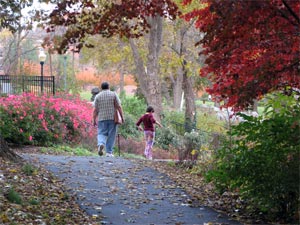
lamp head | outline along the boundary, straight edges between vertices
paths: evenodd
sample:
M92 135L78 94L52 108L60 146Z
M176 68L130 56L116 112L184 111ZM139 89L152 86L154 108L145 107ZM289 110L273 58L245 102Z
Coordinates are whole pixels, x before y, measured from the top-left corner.
M45 62L47 56L46 55L44 52L45 51L40 51L39 55L38 56L40 62L43 63Z

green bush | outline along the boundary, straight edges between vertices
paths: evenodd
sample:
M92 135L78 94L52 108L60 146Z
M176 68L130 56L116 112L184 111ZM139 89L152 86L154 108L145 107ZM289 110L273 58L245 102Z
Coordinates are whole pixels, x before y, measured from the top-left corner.
M179 145L178 142L178 136L172 129L166 128L160 128L156 130L156 134L155 141L158 146L159 147L165 150L169 150L169 148L171 145L175 147L176 147Z
M177 133L182 135L185 133L184 126L181 125L183 125L185 121L184 118L184 114L183 112L173 111L164 111L163 115L165 116L162 119L162 123L165 127L166 124L168 127L167 129L169 129Z
M293 222L299 206L299 158L300 140L299 129L300 107L293 97L289 97L280 95L276 95L274 98L270 99L267 108L268 110L264 118L260 117L257 118L240 114L246 120L233 128L229 139L219 151L217 154L215 168L207 173L208 180L214 182L220 191L225 191L226 189L239 190L242 197L248 200L253 209L257 208L272 220L280 218L288 222Z
M223 121L216 119L216 117L215 113L203 112L199 110L197 112L197 127L206 132L211 132L216 133L225 134L227 130L225 121Z
M186 149L195 150L200 150L203 140L203 134L198 132L192 131L193 132L185 133L183 138L184 140L184 145Z
M140 139L142 137L142 133L137 130L135 125L138 120L142 114L143 115L146 111L147 106L144 100L136 97L128 97L121 95L122 106L124 113L125 121L122 125L118 127L118 133L125 138L130 138L128 137Z
M192 130L191 132L185 132L184 135L179 135L175 133L173 129L167 128L161 128L156 130L156 142L157 146L165 150L175 149L179 150L178 151L179 160L190 159L191 159L195 160L199 154L201 154L202 150L201 147L205 144L207 144L208 138L208 133L201 131L196 131Z
M133 118L137 118L137 119L143 114L146 112L146 108L147 106L144 100L145 99L140 99L134 96L132 97L125 97L121 96L122 107L124 112L133 116Z
M121 136L125 138L131 137L132 138L137 138L137 139L141 138L143 133L137 130L136 127L137 117L136 119L133 115L126 113L125 114L125 121L122 125L118 126L118 134L119 132Z

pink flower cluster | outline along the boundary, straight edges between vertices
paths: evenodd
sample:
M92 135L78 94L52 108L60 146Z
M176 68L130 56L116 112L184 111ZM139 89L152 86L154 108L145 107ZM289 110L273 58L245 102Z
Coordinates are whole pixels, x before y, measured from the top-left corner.
M78 143L81 140L87 138L95 138L96 129L91 125L93 108L91 104L76 97L71 95L51 96L37 96L33 94L25 93L21 95L10 95L7 97L0 97L0 113L3 114L0 124L0 131L6 139L27 144L38 144L66 142Z

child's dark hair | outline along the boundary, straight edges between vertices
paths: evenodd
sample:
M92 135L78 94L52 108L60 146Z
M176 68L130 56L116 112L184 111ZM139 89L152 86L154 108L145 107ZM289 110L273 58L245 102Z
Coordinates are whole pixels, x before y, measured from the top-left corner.
M152 112L153 113L154 112L154 108L152 106L148 106L146 110L146 112Z

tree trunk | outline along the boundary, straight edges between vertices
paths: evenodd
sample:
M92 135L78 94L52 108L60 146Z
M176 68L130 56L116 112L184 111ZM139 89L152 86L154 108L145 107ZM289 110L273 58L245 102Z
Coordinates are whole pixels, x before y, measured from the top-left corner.
M159 121L162 114L162 92L160 79L159 74L159 64L158 66L159 55L162 43L162 19L159 15L155 17L149 18L149 22L151 26L149 37L148 51L148 55L146 65L146 67L136 45L132 39L130 39L130 44L132 51L136 67L136 73L137 79L140 85L142 92L146 99L148 105L150 105L154 107L157 116L159 117L155 118Z
M167 83L163 80L162 81L161 86L162 90L161 88L162 92L162 98L166 100L168 106L172 106L173 100L170 92L168 91L170 90Z
M139 52L138 48L133 39L130 39L129 41L131 48L135 64L136 68L136 77L138 81L142 94L146 97L147 87L148 78L146 72L144 68L144 63L142 58Z
M185 66L185 60L183 60L183 68L182 66L183 74L183 88L185 95L184 94L185 104L185 128L186 132L191 132L195 125L196 114L195 97L193 86L193 79L192 77L187 75L187 70Z
M162 17L158 16L149 19L151 28L150 32L149 43L148 48L149 52L147 60L147 69L148 75L150 79L148 85L147 99L149 99L149 103L155 108L156 114L160 117L161 117L162 111L162 101L161 84L159 74L159 55L162 43Z
M180 72L177 73L177 77L174 79L173 86L173 107L176 109L180 109L182 97L183 89L183 75L181 70L180 68Z
M22 28L19 27L16 35L17 35L15 54L16 56L16 64L14 68L14 75L20 75L21 63L20 59L21 51L20 53L21 49L20 50L21 42L20 44L21 40L21 36Z
M2 157L4 159L9 160L15 162L20 162L22 158L11 150L8 146L7 142L0 136L0 157Z

